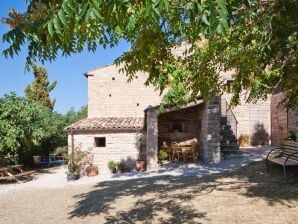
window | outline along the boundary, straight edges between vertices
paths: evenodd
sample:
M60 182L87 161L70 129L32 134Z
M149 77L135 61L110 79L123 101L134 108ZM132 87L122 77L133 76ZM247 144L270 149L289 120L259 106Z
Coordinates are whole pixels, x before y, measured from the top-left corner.
M106 147L106 138L104 137L95 137L95 147Z
M230 93L231 93L232 88L233 80L227 80L227 84L226 82L227 86L227 92Z
M185 124L183 122L179 121L173 121L175 122L171 122L170 125L169 131L172 132L184 132L186 131Z

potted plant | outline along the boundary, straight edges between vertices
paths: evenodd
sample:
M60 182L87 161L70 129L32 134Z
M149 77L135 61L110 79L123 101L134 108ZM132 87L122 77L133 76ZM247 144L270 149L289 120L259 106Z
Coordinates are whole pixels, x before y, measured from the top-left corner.
M118 173L117 172L118 163L112 160L108 162L108 166L112 173L114 174Z
M167 158L168 158L168 153L166 151L162 150L160 150L158 155L158 159L161 165L162 163L163 165L163 161Z
M87 176L91 177L92 176L97 176L99 172L98 167L92 164L93 165L91 165L86 168Z
M140 133L136 135L136 146L138 150L138 159L136 161L136 170L139 171L144 172L146 169L146 140L144 134Z
M79 174L78 165L74 162L72 161L68 163L67 180L70 181L71 181L79 179L80 175Z
M86 156L89 153L87 152L83 152L79 150L77 150L71 154L69 158L68 166L67 167L68 169L66 173L67 173L67 179L68 181L72 180L76 180L80 178L80 176L84 174L84 165L83 160Z
M239 143L241 147L244 147L249 146L249 135L247 134L240 134L239 139Z
M296 136L295 132L290 131L288 134L287 139L285 140L292 141L296 141Z

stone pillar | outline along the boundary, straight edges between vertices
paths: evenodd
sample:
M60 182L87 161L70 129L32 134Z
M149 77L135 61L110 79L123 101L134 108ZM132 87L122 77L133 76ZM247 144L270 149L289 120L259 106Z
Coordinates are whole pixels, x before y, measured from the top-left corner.
M147 159L146 163L147 167L147 170L157 170L158 168L158 117L155 110L153 109L148 109L147 112L147 144L146 155Z
M220 148L220 144L221 116L221 104L220 97L216 97L215 99L211 100L206 104L205 110L205 117L206 121L205 123L206 127L205 132L205 144L203 156L204 157L204 161L210 163L215 163L220 162L221 158Z

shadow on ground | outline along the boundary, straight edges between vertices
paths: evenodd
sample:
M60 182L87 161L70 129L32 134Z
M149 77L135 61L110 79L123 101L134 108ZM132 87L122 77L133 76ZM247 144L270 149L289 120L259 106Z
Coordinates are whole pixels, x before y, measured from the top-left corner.
M104 182L96 185L87 193L74 196L77 201L74 208L69 214L69 218L82 218L89 216L104 215L107 223L137 223L135 222L148 223L154 222L163 223L199 223L206 220L207 211L199 211L189 202L195 198L199 201L200 197L205 197L215 191L226 192L228 196L231 192L246 197L251 197L265 200L269 207L277 203L288 207L292 206L288 199L298 200L298 184L297 169L291 169L289 173L289 182L286 186L284 182L281 167L275 167L269 175L266 171L266 167L263 161L253 163L234 171L200 177L192 176L177 176L179 177L168 176L150 178ZM114 211L117 207L121 206L117 204L119 199L123 197L133 199L133 204L129 204L121 210ZM160 216L161 211L164 215ZM213 200L214 196L209 199Z

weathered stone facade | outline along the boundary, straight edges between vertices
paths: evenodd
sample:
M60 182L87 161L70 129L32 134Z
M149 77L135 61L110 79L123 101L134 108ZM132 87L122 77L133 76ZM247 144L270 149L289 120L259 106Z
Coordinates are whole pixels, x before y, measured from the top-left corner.
M284 95L281 93L277 94L275 94L271 96L271 107L272 117L271 121L272 125L272 145L277 146L278 146L282 145L285 139L286 139L289 132L293 132L296 133L297 138L298 136L298 110L288 110L284 108L283 108L282 104L281 104L284 99Z
M123 73L119 73L119 68L114 65L109 65L86 73L88 80L88 118L97 117L144 117L144 110L150 105L154 106L159 105L161 98L158 91L157 91L151 86L145 86L144 83L147 79L147 75L143 73L137 73L135 77L131 82L127 82L128 77L126 77Z
M229 102L231 95L225 94L208 102L201 102L181 109L171 110L163 114L157 115L156 110L161 101L161 97L158 92L151 86L145 86L144 83L147 79L147 75L143 73L137 73L135 79L128 83L127 78L124 74L119 73L119 69L114 65L111 65L90 71L85 74L88 79L88 118L122 118L127 121L133 117L137 117L145 120L146 125L145 134L147 138L147 168L151 170L157 169L157 156L159 147L163 141L174 141L178 142L194 138L198 139L200 157L207 162L219 162L221 159L221 133L223 112L227 107L222 105L223 100ZM108 160L125 161L132 164L137 157L136 138L137 130L102 131L100 130L92 132L81 130L73 135L74 142L75 146L80 144L83 150L91 150L94 155L95 164L99 166L102 171L108 171L107 164ZM271 129L270 108L270 99L264 101L260 100L255 104L248 104L242 101L242 105L232 109L238 121L236 135L246 134L250 135L252 144L270 144ZM182 121L184 126L184 131L177 133L169 131L172 123L176 121ZM102 137L106 138L106 147L95 147L94 142L94 137ZM227 73L223 78L231 78L231 74ZM69 135L69 144L71 150L71 135ZM291 125L295 127L296 123Z
M83 151L87 151L94 155L93 159L94 164L98 166L101 173L109 172L108 163L111 159L117 162L123 162L129 166L134 167L135 161L138 157L138 151L136 141L137 132L106 132L99 133L89 132L76 132L73 136L73 141L75 148ZM95 147L95 137L104 137L106 140L106 147ZM68 137L69 152L71 152L72 140L71 134Z
M216 98L207 102L203 116L206 119L203 119L202 126L202 134L203 132L201 139L203 147L203 155L204 161L212 163L215 162L215 163L220 161L221 157L220 149L220 145L221 115L221 97L216 97Z
M147 166L147 170L154 170L158 169L158 117L156 111L156 110L148 108L147 113L147 117L146 115L147 121L147 136L146 134L147 139L147 143L146 156L147 160L146 162Z
M241 134L248 134L250 138L250 145L270 145L271 129L271 111L270 107L271 103L270 96L265 100L259 100L255 103L246 103L243 95L241 98L241 105L231 108L238 122L237 129L237 135L238 139ZM229 94L222 94L222 100L227 100L228 104L230 103L231 95Z

